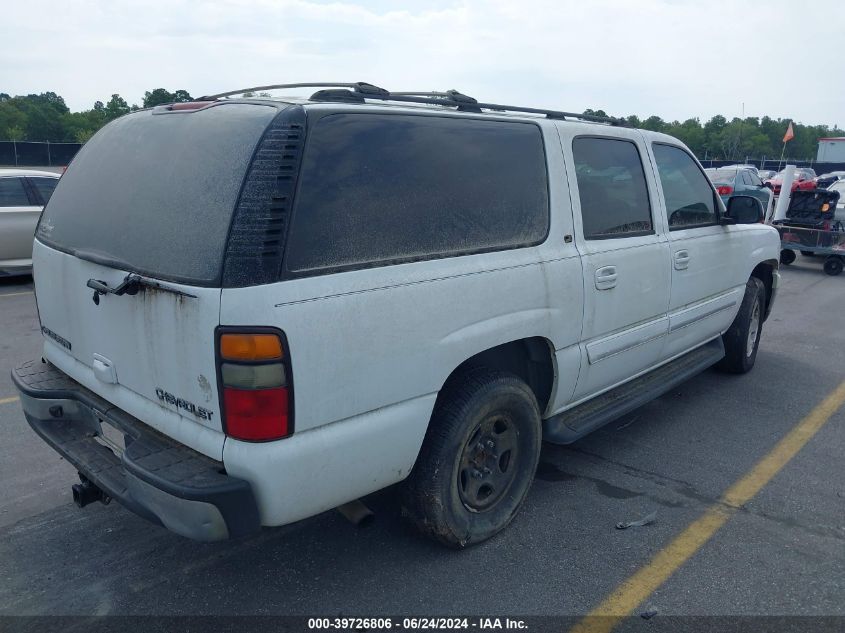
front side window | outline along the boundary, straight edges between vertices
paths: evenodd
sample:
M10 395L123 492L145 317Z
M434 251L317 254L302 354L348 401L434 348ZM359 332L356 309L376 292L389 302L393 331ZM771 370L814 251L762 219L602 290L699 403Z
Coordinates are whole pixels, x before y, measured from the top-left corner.
M29 200L21 178L15 177L8 177L4 178L0 178L0 207L32 206Z
M651 211L642 162L636 146L632 141L609 138L582 137L573 139L573 152L580 200L584 239L600 239L628 237L653 233Z
M679 148L663 144L654 144L653 148L667 211L670 230L713 225L717 223L717 218L713 188L694 160L684 151Z
M303 276L339 270L521 247L544 241L549 225L548 192L544 146L540 130L535 124L427 116L360 114L324 115L309 132L286 252L285 268L290 274Z

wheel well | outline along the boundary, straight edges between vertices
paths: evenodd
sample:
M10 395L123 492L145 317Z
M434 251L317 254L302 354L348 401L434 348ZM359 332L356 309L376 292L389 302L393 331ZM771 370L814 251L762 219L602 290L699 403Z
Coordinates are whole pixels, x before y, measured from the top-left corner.
M751 276L760 279L764 284L766 291L766 309L765 313L768 314L768 309L772 294L773 274L773 270L777 267L777 263L773 263L772 261L766 261L757 265L752 272Z
M546 410L550 399L555 377L554 358L554 348L550 341L541 337L531 337L510 342L483 351L462 362L448 377L446 384L467 371L481 367L511 372L521 378L532 390L537 400L541 414Z

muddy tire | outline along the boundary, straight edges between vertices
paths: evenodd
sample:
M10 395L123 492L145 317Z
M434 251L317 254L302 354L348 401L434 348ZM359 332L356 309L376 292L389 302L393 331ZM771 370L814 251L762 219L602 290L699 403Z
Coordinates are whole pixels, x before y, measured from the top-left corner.
M726 353L725 357L717 364L717 368L726 372L740 374L748 372L753 368L756 358L761 334L766 303L766 290L762 280L752 276L747 282L744 297L739 311L728 331L722 336Z
M535 475L541 447L541 425L539 407L532 390L515 375L497 370L475 369L449 382L439 396L420 454L403 490L403 514L423 534L453 548L460 548L489 539L508 525L523 503Z

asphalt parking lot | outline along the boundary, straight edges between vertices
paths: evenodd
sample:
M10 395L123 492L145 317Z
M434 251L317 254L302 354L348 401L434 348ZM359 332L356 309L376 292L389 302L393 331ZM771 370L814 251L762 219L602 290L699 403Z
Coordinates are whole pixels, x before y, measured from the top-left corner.
M392 488L365 499L377 514L372 526L357 529L334 511L286 528L268 529L252 539L220 544L197 544L150 525L115 504L76 509L69 493L76 473L34 435L25 422L8 375L13 365L39 355L40 337L31 280L0 281L0 477L5 489L0 498L0 615L214 614L391 615L584 615L599 605L632 575L654 566L653 557L663 555L671 576L633 607L666 615L845 615L845 410L827 411L815 435L779 470L769 471L761 489L742 503L685 558L668 546L710 509L721 507L724 492L744 477L845 379L845 277L824 276L819 263L800 257L785 273L773 317L766 323L755 370L742 377L709 371L570 447L545 447L537 478L521 515L502 535L478 547L456 553L417 538L401 521ZM653 524L618 531L615 524L657 513Z

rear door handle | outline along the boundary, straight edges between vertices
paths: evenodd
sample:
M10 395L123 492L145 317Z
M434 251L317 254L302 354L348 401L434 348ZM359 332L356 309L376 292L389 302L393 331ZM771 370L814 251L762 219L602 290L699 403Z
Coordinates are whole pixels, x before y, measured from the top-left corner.
M674 268L677 270L683 270L688 268L690 258L688 250L680 250L675 252L674 257Z
M617 278L617 270L615 266L604 266L604 267L597 269L595 273L595 287L599 290L603 290L610 289L616 286Z

